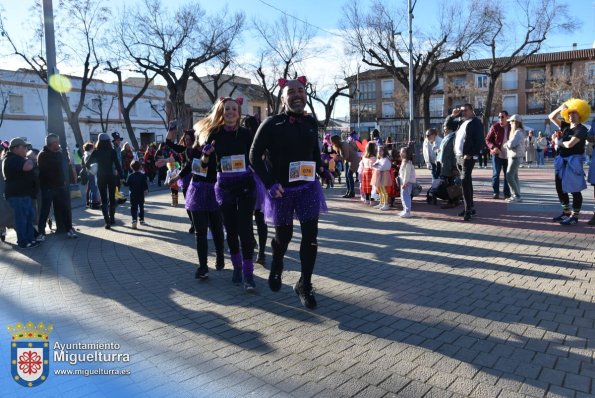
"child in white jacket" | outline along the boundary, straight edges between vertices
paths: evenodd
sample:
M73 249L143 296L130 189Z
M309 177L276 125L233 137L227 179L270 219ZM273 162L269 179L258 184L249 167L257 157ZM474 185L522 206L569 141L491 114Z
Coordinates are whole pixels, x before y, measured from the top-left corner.
M401 188L401 202L404 210L398 216L407 218L412 216L411 211L411 196L413 185L416 184L416 176L415 169L412 162L413 155L408 147L402 147L400 153L402 161L399 172L399 176Z

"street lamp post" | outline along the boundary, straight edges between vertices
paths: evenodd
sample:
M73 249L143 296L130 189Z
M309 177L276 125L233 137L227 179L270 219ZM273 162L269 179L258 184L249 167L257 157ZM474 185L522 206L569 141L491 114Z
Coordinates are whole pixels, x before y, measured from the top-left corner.
M50 132L59 136L62 148L66 151L67 145L63 119L60 93L55 90L48 84L47 121L47 129L46 134ZM43 0L44 25L45 33L47 65L47 71L48 83L53 75L57 75L56 60L53 11L52 0Z
M413 49L412 40L412 21L413 17L412 0L408 0L408 14L409 44L408 48L409 54L409 142L411 142L414 135L414 86L413 63L413 57L412 53Z

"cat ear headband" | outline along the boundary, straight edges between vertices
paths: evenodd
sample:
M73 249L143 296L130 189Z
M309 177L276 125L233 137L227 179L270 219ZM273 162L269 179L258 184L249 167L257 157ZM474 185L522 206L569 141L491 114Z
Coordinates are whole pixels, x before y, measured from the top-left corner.
M227 100L232 100L239 104L241 106L243 103L243 97L236 97L235 99L231 97L223 97L223 96L218 99L222 102L223 102Z
M278 84L281 89L283 89L286 85L290 81L284 78L280 78L279 80L278 78ZM296 80L302 84L304 86L306 86L307 82L307 78L304 76L300 76L295 79Z

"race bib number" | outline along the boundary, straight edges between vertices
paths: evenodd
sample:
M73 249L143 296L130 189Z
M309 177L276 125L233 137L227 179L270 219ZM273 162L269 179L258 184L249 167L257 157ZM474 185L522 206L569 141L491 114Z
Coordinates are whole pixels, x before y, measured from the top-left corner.
M206 177L207 175L207 168L202 168L202 163L200 159L194 158L192 164L192 173L199 176Z
M230 173L245 172L246 168L245 155L234 155L222 157L220 162L221 168L221 172L226 173Z
M300 162L291 162L289 165L289 182L300 181L315 181L315 174L316 162L302 161Z

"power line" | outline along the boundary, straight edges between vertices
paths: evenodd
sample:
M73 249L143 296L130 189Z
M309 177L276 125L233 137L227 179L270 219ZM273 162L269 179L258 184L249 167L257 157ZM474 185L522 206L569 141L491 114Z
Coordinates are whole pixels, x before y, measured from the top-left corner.
M258 0L258 1L267 6L276 10L289 17L299 21L305 24L317 29L338 37L342 37L342 36L338 34L310 23L300 18L288 13L285 11L263 0Z

